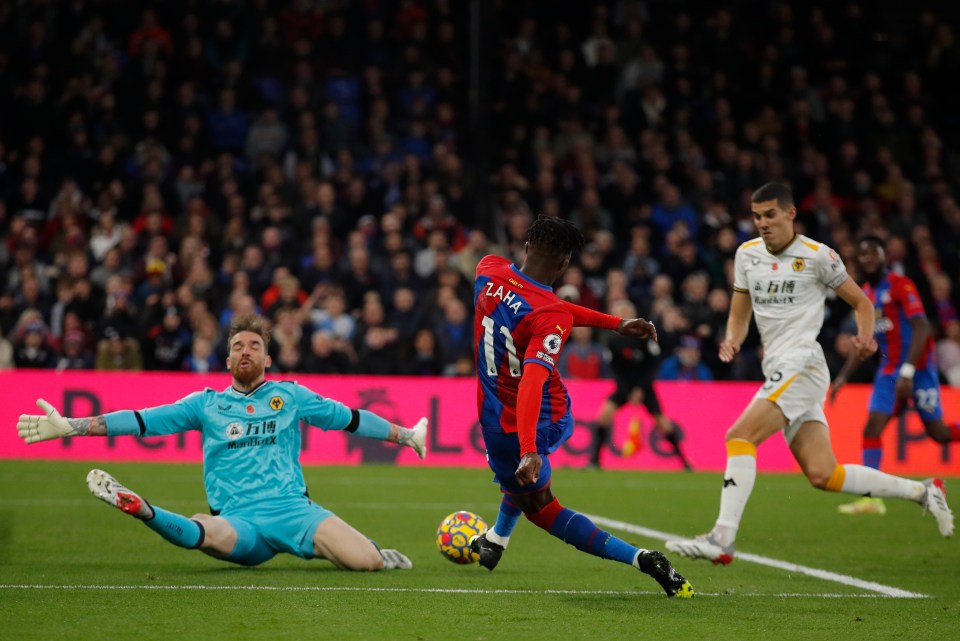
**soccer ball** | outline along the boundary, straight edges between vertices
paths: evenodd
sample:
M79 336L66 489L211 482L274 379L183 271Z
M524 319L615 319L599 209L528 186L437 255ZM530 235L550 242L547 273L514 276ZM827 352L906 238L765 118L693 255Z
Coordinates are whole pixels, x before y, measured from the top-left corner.
M487 529L487 524L480 516L468 511L458 511L447 516L440 524L437 531L436 539L437 547L443 556L454 563L463 564L470 564L479 560L479 556L470 549L470 540L475 536L484 533Z

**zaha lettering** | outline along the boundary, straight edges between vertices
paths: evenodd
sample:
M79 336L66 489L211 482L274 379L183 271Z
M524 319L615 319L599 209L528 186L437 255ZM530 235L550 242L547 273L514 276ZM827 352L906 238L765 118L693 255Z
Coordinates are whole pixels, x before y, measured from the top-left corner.
M495 283L491 281L486 284L485 296L497 298L504 303L511 309L514 314L518 313L522 305L522 302L517 294L511 290L506 288L502 285L497 286L494 290Z

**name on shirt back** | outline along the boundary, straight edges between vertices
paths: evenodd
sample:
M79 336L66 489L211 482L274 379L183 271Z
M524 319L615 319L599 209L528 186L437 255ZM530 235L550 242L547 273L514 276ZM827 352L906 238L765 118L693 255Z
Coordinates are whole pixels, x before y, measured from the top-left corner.
M497 286L494 282L490 281L486 285L485 295L496 298L507 305L507 306L514 314L518 313L522 305L522 302L517 294L511 290L506 288L502 285Z

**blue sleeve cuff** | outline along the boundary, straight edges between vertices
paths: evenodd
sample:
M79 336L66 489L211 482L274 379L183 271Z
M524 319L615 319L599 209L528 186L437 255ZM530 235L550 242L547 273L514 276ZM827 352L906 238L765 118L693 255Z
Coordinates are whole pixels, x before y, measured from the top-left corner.
M353 433L359 436L380 440L385 440L389 437L392 424L388 421L373 413L366 410L358 410L359 420L356 430Z
M145 426L141 417L138 412L127 410L123 410L105 414L104 417L108 436L125 435L143 435L145 431Z

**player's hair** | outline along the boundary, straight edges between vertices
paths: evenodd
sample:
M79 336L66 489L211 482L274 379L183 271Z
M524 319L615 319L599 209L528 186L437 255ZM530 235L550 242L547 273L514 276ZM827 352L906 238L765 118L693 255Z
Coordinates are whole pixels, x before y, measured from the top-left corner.
M753 192L751 199L752 203L758 203L776 200L779 207L784 210L792 208L794 204L792 189L786 184L774 182L770 182L765 184Z
M527 229L527 241L533 247L543 252L559 256L571 255L582 250L585 244L585 238L577 226L567 220L555 217L541 216Z
M874 234L868 234L863 236L858 239L858 244L863 243L867 243L886 251L886 241L882 238Z
M248 315L246 316L234 317L231 321L228 333L228 346L232 341L233 337L240 332L252 332L258 334L262 338L264 345L264 351L267 352L269 348L270 337L270 333L266 323L262 317L254 315Z

